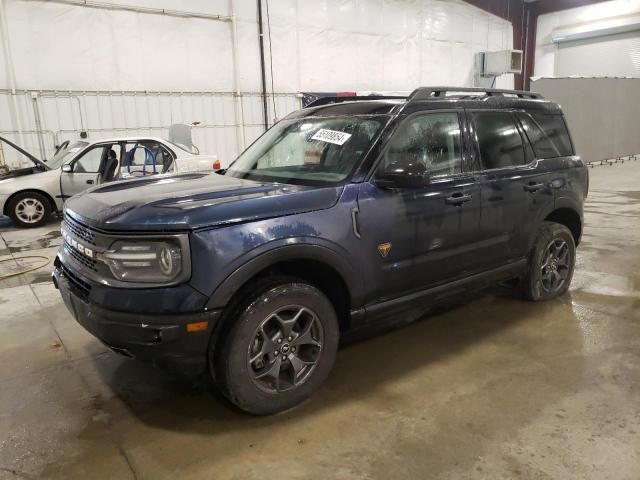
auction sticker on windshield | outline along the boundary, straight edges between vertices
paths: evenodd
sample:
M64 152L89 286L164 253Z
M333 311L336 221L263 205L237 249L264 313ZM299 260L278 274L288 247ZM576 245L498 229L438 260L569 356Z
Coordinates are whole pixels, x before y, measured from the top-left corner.
M352 135L344 132L326 129L320 129L313 135L312 140L317 140L326 142L338 145L343 145Z

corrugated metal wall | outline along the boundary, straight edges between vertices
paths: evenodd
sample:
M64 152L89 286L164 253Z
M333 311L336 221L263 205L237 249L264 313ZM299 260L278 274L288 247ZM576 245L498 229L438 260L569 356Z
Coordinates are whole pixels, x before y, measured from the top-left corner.
M18 91L16 96L25 128L22 133L22 138L13 125L8 114L11 109L9 90L1 90L0 95L0 135L21 145L27 150L42 158L50 156L56 146L67 140L78 139L81 131L86 131L91 140L140 135L166 138L169 126L174 123L186 123L201 122L192 131L194 142L203 153L215 153L224 165L237 156L236 131L238 127L234 114L234 97L232 92L184 92L58 91ZM243 93L244 131L249 142L263 131L262 96L258 93ZM281 93L275 95L276 112L281 116L300 108L300 99L293 93ZM269 117L273 119L273 97L269 96ZM36 114L40 119L41 129L37 129ZM6 151L7 161L11 152Z

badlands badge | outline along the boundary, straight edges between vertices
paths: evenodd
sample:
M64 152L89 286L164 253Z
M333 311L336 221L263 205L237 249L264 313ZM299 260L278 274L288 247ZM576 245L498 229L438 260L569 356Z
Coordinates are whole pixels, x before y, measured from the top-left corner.
M391 243L387 242L388 243L383 243L378 245L378 251L383 258L386 258L391 249L392 245Z

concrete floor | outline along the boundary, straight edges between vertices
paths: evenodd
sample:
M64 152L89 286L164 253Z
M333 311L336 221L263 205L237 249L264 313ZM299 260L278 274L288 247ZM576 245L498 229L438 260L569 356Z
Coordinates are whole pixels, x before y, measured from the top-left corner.
M315 398L292 412L269 418L251 418L230 411L200 388L109 352L73 321L48 281L48 268L0 284L0 478L227 479L277 478L282 479L406 479L427 478L640 479L640 162L592 168L585 232L572 289L563 299L537 305L516 300L505 292L497 291L402 329L342 348L333 374ZM53 255L60 242L56 223L34 231L1 230L0 256ZM0 265L5 272L12 261Z

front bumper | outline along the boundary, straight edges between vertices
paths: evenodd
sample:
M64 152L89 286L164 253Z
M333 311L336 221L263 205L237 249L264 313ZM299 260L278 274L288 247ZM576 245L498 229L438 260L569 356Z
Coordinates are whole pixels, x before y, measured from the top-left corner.
M86 294L81 285L82 280L63 267L59 259L55 261L52 276L53 283L60 291L63 301L78 323L112 350L127 357L139 359L172 369L177 369L186 374L200 374L206 369L207 351L209 340L222 312L219 310L180 314L145 314L114 311L90 303ZM205 329L187 333L187 323L208 322ZM127 295L127 289L121 289L121 295Z

